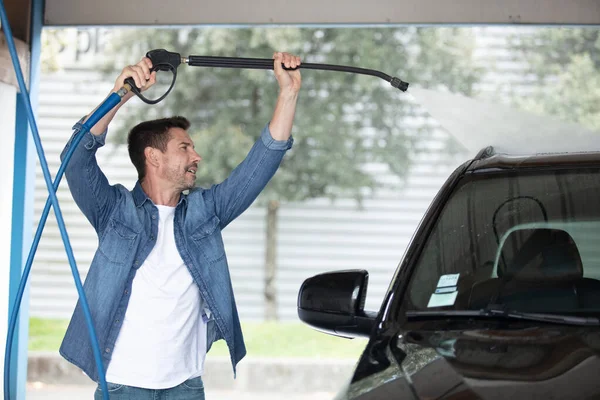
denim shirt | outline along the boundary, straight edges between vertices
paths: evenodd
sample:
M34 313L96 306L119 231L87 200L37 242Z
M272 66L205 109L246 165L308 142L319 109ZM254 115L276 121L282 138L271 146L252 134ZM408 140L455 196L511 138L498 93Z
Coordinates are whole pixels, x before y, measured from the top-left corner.
M106 131L98 137L87 132L78 145L65 172L70 191L75 201L97 232L99 244L84 284L84 289L92 316L106 372L126 311L135 274L155 245L158 228L158 210L137 182L132 192L121 185L110 185L97 163L95 153L105 143ZM221 232L226 226L250 206L277 170L286 151L291 148L294 139L279 141L272 138L267 124L245 159L232 172L226 180L208 189L196 188L181 196L176 208L174 219L174 233L177 248L199 290L203 304L198 305L209 309L207 350L215 340L224 339L227 343L235 376L236 365L246 353ZM78 300L59 352L65 359L79 367L95 382L100 380L83 311ZM82 126L78 122L74 133L61 154L61 160ZM153 352L161 349L147 349Z

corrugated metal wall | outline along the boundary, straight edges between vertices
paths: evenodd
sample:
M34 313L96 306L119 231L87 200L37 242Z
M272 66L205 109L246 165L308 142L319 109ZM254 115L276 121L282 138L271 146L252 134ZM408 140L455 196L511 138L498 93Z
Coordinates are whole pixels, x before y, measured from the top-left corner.
M296 301L299 286L305 278L328 270L362 268L370 272L367 309L378 309L389 282L422 216L445 179L466 155L446 156L442 144L446 134L440 130L424 145L427 150L416 157L403 190L379 192L375 198L367 199L360 211L353 200L341 199L333 203L325 199L281 206L279 223L277 292L279 297L279 317L285 320L297 320ZM80 117L91 111L112 87L111 80L102 80L90 65L79 63L54 73L42 74L40 89L39 125L51 171L58 170L60 152L71 134L71 127ZM263 302L265 208L253 206L223 232L239 311L243 319L261 319L263 315ZM32 316L67 318L71 315L77 296L54 216L50 215L33 268L31 283L30 312ZM510 61L505 48L508 28L473 29L477 36L477 61L483 65L492 68L480 89L495 92L504 83L511 85L524 83L517 64ZM96 234L72 200L65 181L60 187L58 195L80 271L83 280L97 245ZM121 183L132 189L136 178L135 169L131 165L125 148L108 145L97 154L100 164L111 183ZM46 190L40 171L36 180L35 212L38 219L46 199ZM373 171L385 179L385 175L374 166ZM498 67L502 73L492 72Z

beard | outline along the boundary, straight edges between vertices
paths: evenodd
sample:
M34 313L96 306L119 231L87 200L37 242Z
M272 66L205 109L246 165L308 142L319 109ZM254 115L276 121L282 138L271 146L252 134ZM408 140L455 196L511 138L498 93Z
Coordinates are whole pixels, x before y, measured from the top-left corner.
M174 167L174 168L167 170L166 178L175 185L177 189L182 191L189 190L195 187L196 176L186 171L191 167L189 167L182 171L181 168Z

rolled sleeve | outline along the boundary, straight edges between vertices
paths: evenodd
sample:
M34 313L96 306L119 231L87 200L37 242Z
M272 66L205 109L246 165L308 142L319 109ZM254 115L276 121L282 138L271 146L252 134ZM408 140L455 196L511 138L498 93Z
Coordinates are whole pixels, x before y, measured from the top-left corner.
M267 123L263 129L261 135L261 139L263 143L268 149L273 150L289 150L292 146L294 141L292 136L286 140L275 140L272 136L269 129L269 123Z
M107 129L102 134L97 136L87 131L81 141L85 149L90 150L104 146L106 141ZM83 123L82 123L85 117L81 119L71 128L75 130L73 136L76 136L83 128Z

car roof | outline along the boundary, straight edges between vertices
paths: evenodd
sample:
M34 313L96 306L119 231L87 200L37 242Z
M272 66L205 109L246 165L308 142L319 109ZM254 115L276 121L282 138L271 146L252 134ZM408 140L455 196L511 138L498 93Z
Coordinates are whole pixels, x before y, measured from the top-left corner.
M491 146L481 150L467 170L467 172L478 172L480 173L493 170L510 170L540 168L558 168L580 166L600 166L600 151L551 153L541 153L526 155L515 155L504 153L496 153Z

